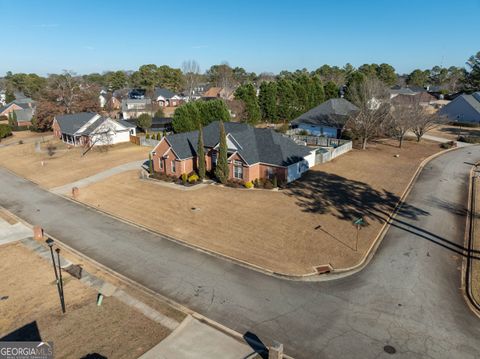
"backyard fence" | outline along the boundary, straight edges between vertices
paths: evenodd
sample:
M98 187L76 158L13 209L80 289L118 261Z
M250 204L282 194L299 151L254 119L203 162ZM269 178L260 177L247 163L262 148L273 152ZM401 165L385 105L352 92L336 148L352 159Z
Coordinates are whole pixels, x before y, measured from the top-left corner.
M341 140L346 142L337 147L332 148L328 148L320 147L317 151L315 157L315 164L320 164L325 163L351 150L352 148L352 143L353 142L349 141Z
M290 134L285 135L297 142L302 142L309 146L333 147L339 147L351 141L342 139L338 139L334 138L318 136L291 134Z
M132 143L140 146L141 144L140 137L136 136L130 135L130 142Z

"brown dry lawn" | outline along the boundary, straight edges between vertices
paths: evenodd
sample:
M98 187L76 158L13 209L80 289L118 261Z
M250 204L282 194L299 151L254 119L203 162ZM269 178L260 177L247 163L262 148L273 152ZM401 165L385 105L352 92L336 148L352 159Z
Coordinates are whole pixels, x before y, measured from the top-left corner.
M460 135L475 136L480 136L480 128L475 128L465 127L446 125L440 125L431 130L426 134L430 135L445 138L451 140L456 141Z
M64 273L64 287L66 302L66 313L62 316L51 264L38 256L19 243L0 247L2 258L0 262L0 271L2 279L0 283L0 294L9 297L0 302L1 313L0 320L0 337L33 322L37 326L42 340L54 342L55 358L79 358L88 354L97 353L110 358L136 358L170 334L168 330L112 297L105 298L101 307L96 305L97 291L85 286L78 280Z
M27 178L40 185L46 188L52 188L67 184L119 165L130 162L148 158L148 153L151 148L138 146L128 143L120 144L113 146L107 151L98 148L94 148L84 156L82 156L84 148L70 148L58 140L51 140L46 143L42 143L41 147L44 152L40 153L35 152L35 144L31 143L0 148L0 166L3 166L20 175ZM53 144L57 149L52 157L46 153L46 148L48 144ZM42 160L44 164L42 167Z
M20 141L28 141L32 139L37 139L41 140L43 138L41 137L46 137L50 136L54 133L52 132L42 132L42 133L27 131L14 131L11 136L8 137L0 140L0 144L3 145L8 144L17 143Z
M293 274L311 273L315 266L330 263L336 268L345 268L357 264L378 233L386 216L393 208L422 160L440 150L438 143L406 141L403 149L398 149L391 140L371 145L366 151L354 150L326 164L314 167L305 177L288 188L280 191L235 189L211 186L191 191L183 191L164 187L152 181L140 180L136 171L119 174L80 190L79 200L118 216L191 244L275 271ZM356 230L351 221L362 215L370 225L360 230L358 247L355 251ZM403 215L414 216L421 215L421 211L413 208L406 208ZM193 206L200 210L192 211Z

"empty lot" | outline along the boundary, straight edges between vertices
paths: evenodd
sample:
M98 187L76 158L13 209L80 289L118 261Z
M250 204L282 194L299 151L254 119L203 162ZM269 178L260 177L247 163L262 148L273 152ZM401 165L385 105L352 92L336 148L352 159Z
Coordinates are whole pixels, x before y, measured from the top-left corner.
M366 151L354 150L329 163L315 167L301 180L281 191L245 190L210 186L198 190L184 191L164 187L153 182L140 180L137 171L122 173L80 190L79 200L113 214L194 245L279 272L294 274L302 274L312 272L314 266L330 263L336 268L350 267L358 263L375 238L388 215L393 209L421 161L432 154L441 150L438 144L426 141L419 143L407 141L402 149L398 149L395 142L390 140L370 145ZM357 251L356 246L356 228L352 221L361 217L369 224L360 230ZM422 211L415 208L405 208L402 212L404 216L414 218L422 215Z
M45 188L52 188L67 184L119 165L148 158L149 147L142 147L127 143L110 146L108 150L98 148L94 148L86 154L82 155L85 149L77 147L70 147L58 140L52 140L41 144L39 152L35 150L36 145L31 143L0 148L0 165L5 167L22 176L29 179ZM50 145L55 147L54 153L51 157L46 148Z

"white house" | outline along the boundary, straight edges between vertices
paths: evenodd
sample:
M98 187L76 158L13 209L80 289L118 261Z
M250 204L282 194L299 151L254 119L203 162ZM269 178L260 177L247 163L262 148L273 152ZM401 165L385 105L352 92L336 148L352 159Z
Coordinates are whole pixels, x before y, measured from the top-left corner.
M108 117L103 117L98 114L94 113L83 112L74 114L63 115L55 117L52 126L54 131L54 135L66 143L75 146L92 146L111 145L130 141L130 135L136 135L136 126L125 121L116 121Z

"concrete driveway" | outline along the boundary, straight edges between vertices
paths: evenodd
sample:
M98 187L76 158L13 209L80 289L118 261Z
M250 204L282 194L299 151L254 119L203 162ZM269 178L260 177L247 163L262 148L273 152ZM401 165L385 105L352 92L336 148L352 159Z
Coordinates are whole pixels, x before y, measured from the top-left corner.
M295 282L273 278L187 248L76 204L44 190L0 168L0 204L31 223L42 224L49 233L85 254L144 285L242 333L249 331L255 333L267 344L274 340L284 343L286 352L298 358L480 358L480 320L471 313L464 302L460 288L461 251L465 226L468 174L473 162L480 160L480 147L472 146L448 153L431 162L424 169L407 200L407 205L388 232L375 257L367 268L355 275L334 281L317 283ZM421 213L414 221L408 213L412 208ZM396 355L388 354L383 348L388 345L396 349Z

